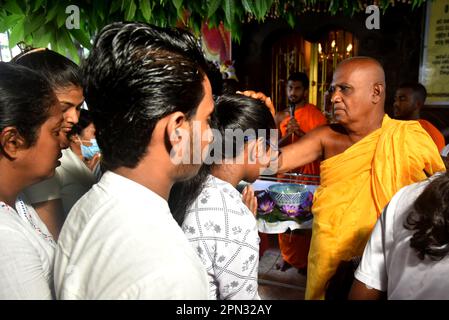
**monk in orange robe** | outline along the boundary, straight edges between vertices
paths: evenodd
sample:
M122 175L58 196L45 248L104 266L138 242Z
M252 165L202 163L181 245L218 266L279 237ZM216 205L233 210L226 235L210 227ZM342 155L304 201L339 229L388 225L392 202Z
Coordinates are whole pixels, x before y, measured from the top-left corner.
M341 261L348 260L355 256L361 256L376 221L384 207L398 190L407 185L424 179L445 168L436 146L430 137L417 121L402 121L390 119L384 112L385 96L385 77L383 68L378 61L367 57L355 57L343 61L338 66L334 74L330 92L336 124L321 126L309 132L296 142L283 148L279 160L279 171L284 172L321 158L321 183L315 193L312 209L313 217L312 237L308 261L306 299L323 299L328 281L334 274Z
M314 104L307 103L303 105L297 105L294 113L295 117L294 121L290 121L292 116L287 116L280 124L281 139L280 146L284 146L290 143L292 143L300 139L304 134L317 127L328 123L325 117ZM319 175L320 171L319 167L321 162L318 160L297 168L291 171L297 173L313 175ZM294 129L287 130L291 127ZM305 177L303 180L307 180Z
M439 152L446 146L444 135L439 130L428 121L420 118L420 111L424 105L427 94L425 87L419 83L405 83L400 85L395 94L394 101L394 115L396 119L403 120L417 120L430 136L436 144Z
M289 115L285 116L280 122L279 127L281 134L280 146L284 146L300 139L304 134L317 127L326 124L327 120L320 110L314 105L306 102L308 95L309 81L306 74L298 72L290 75L288 79L286 91L289 102L292 109L288 112L294 112L294 119ZM284 271L292 266L298 269L298 271L305 271L307 264L307 259L310 243L310 233L302 231L291 231L279 235L278 240L283 262L276 267ZM313 162L289 171L302 174L319 176L320 172L320 162L318 160ZM311 184L318 184L317 179L313 180L306 177L300 177L297 183L303 183L306 181ZM281 174L277 176L283 179L284 175Z

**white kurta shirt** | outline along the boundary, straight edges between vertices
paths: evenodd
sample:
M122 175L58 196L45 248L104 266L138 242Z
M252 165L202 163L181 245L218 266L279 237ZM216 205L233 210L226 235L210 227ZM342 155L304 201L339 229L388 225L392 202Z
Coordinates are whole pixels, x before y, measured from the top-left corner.
M206 268L208 273L209 283L209 298L225 300L230 299L259 299L257 277L258 279L259 247L260 240L255 218L243 202L241 194L229 183L210 175L200 195L188 210L183 225L183 230Z
M91 188L93 184L97 182L93 173L86 165L69 147L68 149L62 150L61 166L56 168L56 173L59 181L60 189L60 193L65 214L67 215L75 203Z
M408 186L400 190L392 199L377 222L365 249L361 263L355 273L355 278L369 286L381 291L387 291L388 299L449 299L449 279L447 275L449 271L449 256L444 257L441 261L433 261L427 257L423 260L419 259L415 250L410 247L410 239L415 231L405 229L404 224L414 202L428 184L428 180Z
M70 210L73 206L92 186L97 180L94 174L74 152L69 148L62 150L61 165L56 168L55 176L28 187L23 191L29 200L29 203L34 204L52 200L61 199L65 215L67 215Z
M15 209L0 201L0 299L50 299L54 298L53 281L52 275L53 271L53 263L55 244L48 230L33 208L22 201L23 194L16 202Z
M167 202L149 189L131 180L111 172L106 172L98 183L93 186L75 205L70 212L60 234L55 259L55 286L57 299L207 299L207 277L203 265L189 244L181 229L171 215Z

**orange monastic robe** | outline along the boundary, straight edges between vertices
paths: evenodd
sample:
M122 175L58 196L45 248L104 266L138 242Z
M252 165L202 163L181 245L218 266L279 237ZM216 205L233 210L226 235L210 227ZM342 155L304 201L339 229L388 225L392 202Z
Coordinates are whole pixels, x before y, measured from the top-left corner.
M437 146L439 153L445 147L446 143L445 144L445 139L442 133L434 126L428 121L423 119L417 119L420 124L427 132L431 137Z
M291 265L299 269L306 267L310 243L310 235L306 234L292 234L284 233L278 235L279 245L283 260L287 262ZM306 133L311 130L319 126L327 123L327 120L317 107L312 104L306 104L306 105L295 110L295 117L302 131ZM304 174L319 175L320 173L319 167L321 162L315 161L300 168L298 168L292 171ZM291 117L289 116L281 122L280 127L282 137L285 137L287 125ZM295 136L293 141L299 139Z
M445 167L435 144L417 121L406 121L392 120L385 114L381 127L350 147L342 153L327 159L321 162L321 184L315 192L312 210L314 215L311 246L309 251L306 299L323 299L327 282L335 272L340 262L362 254L371 232L384 207L396 192L403 187L423 179L439 171L444 171Z
M307 104L295 110L295 118L298 123L301 130L305 133L319 126L326 124L327 120L320 110L313 104ZM316 161L302 167L298 167L292 171L304 174L319 175L320 171L319 172L320 161ZM291 115L282 120L280 125L281 137L285 137L287 128L287 125L291 118ZM299 139L295 135L293 138L293 142Z

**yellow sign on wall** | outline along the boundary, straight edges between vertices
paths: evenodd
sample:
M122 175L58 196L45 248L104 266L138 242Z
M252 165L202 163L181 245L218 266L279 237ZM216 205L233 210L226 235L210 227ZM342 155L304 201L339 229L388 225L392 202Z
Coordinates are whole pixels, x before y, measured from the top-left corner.
M449 105L449 0L439 0L435 1L428 1L427 5L425 38L424 43L422 61L420 72L420 82L426 87L428 94L426 104L445 104Z

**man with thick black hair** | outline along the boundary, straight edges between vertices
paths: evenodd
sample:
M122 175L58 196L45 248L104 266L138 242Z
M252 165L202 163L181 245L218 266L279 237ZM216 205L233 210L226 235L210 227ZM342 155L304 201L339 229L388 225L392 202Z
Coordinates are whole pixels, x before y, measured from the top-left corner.
M197 41L189 32L178 29L165 29L141 23L114 23L105 27L98 35L88 58L83 67L86 100L92 113L98 143L102 151L104 167L108 170L101 179L71 210L60 236L55 261L55 276L56 296L61 299L207 299L208 284L204 267L171 214L166 201L174 182L193 177L198 171L202 161L194 157L192 137L199 134L202 149L209 145L211 134L208 120L214 107L210 82L206 74L207 65Z

